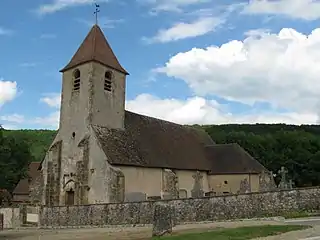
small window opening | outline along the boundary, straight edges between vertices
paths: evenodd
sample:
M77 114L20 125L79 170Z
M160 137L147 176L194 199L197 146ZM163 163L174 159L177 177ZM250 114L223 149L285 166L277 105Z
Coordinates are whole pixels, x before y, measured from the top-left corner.
M75 132L73 132L72 135L73 138L75 138Z
M224 184L228 184L228 181L224 181Z
M106 91L107 91L111 92L112 88L111 83L112 85L112 73L109 71L108 70L105 74L104 89Z
M75 91L79 91L80 89L80 71L77 69L76 69L73 74L73 90Z

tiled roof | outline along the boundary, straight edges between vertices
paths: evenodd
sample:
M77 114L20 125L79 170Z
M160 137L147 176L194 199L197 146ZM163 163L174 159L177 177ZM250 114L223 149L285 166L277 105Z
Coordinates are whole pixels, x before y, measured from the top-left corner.
M263 171L267 171L267 169L255 159L239 145L235 143L229 144L217 144L206 147L207 157L210 161L211 165L211 169L210 174L230 174L253 173L260 173Z
M29 194L29 183L28 178L24 178L26 179L21 179L17 185L13 192L15 194ZM29 166L28 175L29 176L31 181L37 177L39 173L38 169L40 164L39 162L31 162Z
M98 62L103 65L110 67L123 73L128 75L128 73L120 64L112 49L106 39L102 31L98 25L94 25L84 40L75 54L70 61L60 72L63 72L79 65L85 63L92 61Z
M205 145L211 145L213 142L208 134L203 131L154 118L141 115L127 111L125 112L125 130L111 129L105 127L93 126L94 130L105 153L109 159L110 163L116 165L126 165L146 167L152 167L178 169L191 170L210 170L210 165L206 159Z

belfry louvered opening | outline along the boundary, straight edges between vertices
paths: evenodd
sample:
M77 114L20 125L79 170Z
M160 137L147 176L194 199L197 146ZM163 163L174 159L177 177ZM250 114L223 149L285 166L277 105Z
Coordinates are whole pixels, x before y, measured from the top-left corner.
M105 77L104 86L104 90L110 92L112 91L112 73L110 71L106 71L108 72L105 72Z
M80 79L81 75L79 70L77 68L73 73L73 91L79 91L80 89Z

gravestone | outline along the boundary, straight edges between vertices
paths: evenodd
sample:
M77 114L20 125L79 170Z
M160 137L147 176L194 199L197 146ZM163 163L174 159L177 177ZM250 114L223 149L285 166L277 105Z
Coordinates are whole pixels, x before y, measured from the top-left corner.
M191 197L194 198L200 198L204 196L203 185L203 176L198 170L193 176L194 180L193 189L191 191Z
M276 185L273 176L273 172L271 171L263 171L259 176L259 191L262 192L268 191L272 191L276 189Z
M130 192L125 194L125 202L137 202L146 201L147 197L145 193L141 192Z
M167 199L176 199L180 196L179 195L178 178L175 172L169 169L164 169L163 172L163 186L164 198Z
M242 194L251 192L251 187L249 182L247 178L246 178L242 180L241 179L239 193Z
M281 176L281 178L278 188L283 190L285 189L289 189L289 183L287 179L287 175L288 171L285 167L281 167L281 168L278 172Z
M168 204L163 203L159 203L155 205L153 217L153 226L152 235L153 237L157 237L172 233L172 230L174 222L174 208Z

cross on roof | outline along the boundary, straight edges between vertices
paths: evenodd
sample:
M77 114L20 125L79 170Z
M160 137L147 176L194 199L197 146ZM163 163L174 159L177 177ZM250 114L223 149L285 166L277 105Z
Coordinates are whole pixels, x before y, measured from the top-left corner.
M98 24L98 14L100 11L99 7L100 9L100 4L99 6L96 2L95 5L96 9L94 13L96 18L96 24Z

